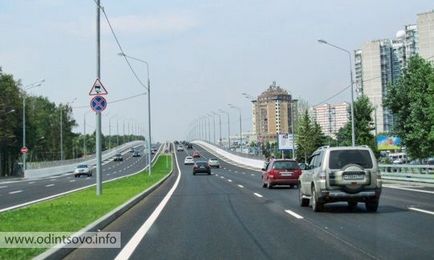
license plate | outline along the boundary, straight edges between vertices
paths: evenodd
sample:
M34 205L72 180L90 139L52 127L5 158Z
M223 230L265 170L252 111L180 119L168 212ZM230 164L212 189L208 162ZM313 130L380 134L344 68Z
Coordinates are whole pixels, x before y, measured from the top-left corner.
M203 166L198 167L202 169L206 167Z
M285 177L292 176L292 172L282 172L280 175Z
M363 175L356 175L352 174L354 175L343 175L343 179L346 180L363 180L365 176Z

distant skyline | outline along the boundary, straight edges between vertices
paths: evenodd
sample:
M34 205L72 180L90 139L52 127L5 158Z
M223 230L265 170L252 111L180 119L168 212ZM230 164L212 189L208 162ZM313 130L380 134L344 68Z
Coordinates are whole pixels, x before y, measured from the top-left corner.
M349 85L348 58L345 54L317 42L318 38L323 39L352 51L361 47L365 42L377 39L394 38L397 31L402 30L404 25L416 23L417 14L434 9L433 0L407 1L350 1L336 0L311 2L278 0L202 1L197 0L151 1L133 0L129 1L101 0L124 50L128 55L148 61L150 65L153 138L161 141L185 138L191 121L209 112L224 109L231 113L231 131L236 134L238 127L238 112L228 107L228 103L240 106L243 113L243 129L251 130L251 104L241 93L257 97L274 81L296 98L308 101L310 105L315 105ZM0 65L5 73L9 73L26 85L44 78L44 86L30 90L31 94L45 96L57 103L66 103L78 98L73 104L75 119L79 125L75 131L82 131L83 117L86 112L87 133L95 126L94 115L88 107L90 99L88 93L96 77L96 61L95 22L96 6L93 0L79 0L75 1L57 0L10 1L0 0ZM143 95L123 102L109 102L145 92L144 88L139 85L118 53L120 53L102 15L102 36L101 79L109 92L107 111L103 112L103 133L107 135L109 118L137 122L143 126L147 124L147 97ZM142 80L146 82L146 68L143 64L130 61ZM338 103L351 100L349 91L327 102ZM117 133L114 126L112 134Z

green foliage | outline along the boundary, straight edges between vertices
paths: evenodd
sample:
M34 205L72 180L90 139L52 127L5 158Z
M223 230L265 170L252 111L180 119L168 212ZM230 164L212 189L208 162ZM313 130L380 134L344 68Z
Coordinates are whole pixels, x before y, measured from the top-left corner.
M320 125L316 122L312 121L309 115L307 109L299 120L296 133L297 134L296 138L297 148L296 152L296 156L299 161L304 161L319 147L324 145L326 139L321 129Z
M404 146L405 146L410 157L421 159L434 155L434 69L432 64L418 56L410 58L408 66L399 80L388 88L385 104L392 112L395 118L394 133L400 137Z
M375 137L371 132L376 129L373 122L372 115L374 109L367 96L361 95L354 103L355 130L355 141L356 145L368 145L373 151L377 150L376 146ZM350 120L345 126L338 131L337 138L337 144L341 146L352 146L352 126Z

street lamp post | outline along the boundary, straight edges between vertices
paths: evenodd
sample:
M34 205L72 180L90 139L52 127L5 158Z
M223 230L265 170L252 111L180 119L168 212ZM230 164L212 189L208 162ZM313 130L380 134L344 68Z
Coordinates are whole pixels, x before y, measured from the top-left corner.
M221 114L217 113L213 111L213 113L212 111L213 115L217 115L219 118L219 145L221 145L222 136L221 129Z
M220 114L221 113L225 113L227 115L228 129L228 149L230 149L230 116L229 112L225 111L226 110L219 109Z
M63 109L60 105L60 142L61 156L61 160L64 160L64 155L63 138ZM77 98L75 98L71 101L66 103L66 107L67 107L74 102Z
M240 129L240 151L243 152L243 148L242 131L242 119L241 108L233 105L231 104L227 104L231 107L229 108L235 109L239 111L239 115Z
M25 93L23 93L23 110L22 114L23 118L22 122L23 140L23 142L22 147L26 147L26 103L26 97ZM32 83L23 87L23 90L25 91L30 89L33 88L41 86L44 81L45 83L45 80L43 78L42 80ZM25 173L26 167L26 153L22 153L23 170L23 174Z
M322 39L321 39L317 41L319 42L319 43L328 45L344 52L348 54L349 57L350 71L351 97L351 115L352 135L352 146L355 146L355 129L354 110L354 103L353 78L352 65L352 61L351 52L343 48L330 43Z
M294 116L294 103L295 105L298 101L297 99L293 99L290 104L291 104L291 118L292 142L293 150L292 155L292 159L295 159L296 143L296 137L295 133L294 120L297 115L296 113ZM296 104L295 107L297 107Z
M216 141L216 133L215 129L216 131L215 124L215 116L212 112L206 115L208 115L208 116L213 118L213 142L215 145Z
M125 57L125 59L131 59L145 64L147 69L147 86L143 84L140 82L145 89L147 89L148 103L148 139L149 145L148 150L149 170L148 174L151 175L151 167L152 169L151 160L151 151L152 147L151 134L151 98L150 100L151 94L150 76L149 69L149 64L147 61L143 60L127 55L124 53L119 53L118 55Z

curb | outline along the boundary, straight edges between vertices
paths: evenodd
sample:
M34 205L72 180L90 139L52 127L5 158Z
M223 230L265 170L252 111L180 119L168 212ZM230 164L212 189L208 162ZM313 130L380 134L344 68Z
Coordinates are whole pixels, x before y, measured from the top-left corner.
M81 236L85 232L98 232L118 218L123 214L134 206L163 184L172 174L175 171L172 163L172 170L162 179L141 193L140 193L123 204L114 209L110 212L105 215L72 235L76 236ZM77 249L78 248L70 248L58 247L56 246L33 258L38 260L43 259L61 259L67 256L68 254Z

